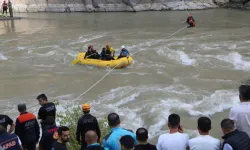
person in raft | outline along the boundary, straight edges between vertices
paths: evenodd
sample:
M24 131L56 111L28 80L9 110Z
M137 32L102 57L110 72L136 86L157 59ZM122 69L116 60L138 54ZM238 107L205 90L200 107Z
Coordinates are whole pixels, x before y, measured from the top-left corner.
M113 58L115 55L115 51L113 47L111 47L108 43L106 46L106 49L110 51L112 55Z
M89 45L91 46L88 46L88 49L85 55L84 59L88 58L89 59L99 59L100 57L101 56L97 53L99 52L96 52L96 49L95 51L93 45Z
M111 55L111 51L105 47L104 47L101 52L101 59L104 60L114 60L114 59Z
M127 49L126 50L124 45L121 46L121 51L119 57L118 55L118 59L124 57L128 57L130 55Z

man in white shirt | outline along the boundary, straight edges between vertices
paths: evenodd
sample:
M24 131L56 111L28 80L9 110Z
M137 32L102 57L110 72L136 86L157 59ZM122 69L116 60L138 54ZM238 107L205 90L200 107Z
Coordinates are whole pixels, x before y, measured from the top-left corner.
M190 140L189 139L189 144L190 150L220 150L220 140L214 138L209 135L209 131L211 130L211 120L209 118L205 117L200 117L198 120L198 129L200 136L198 136Z
M159 137L157 145L157 150L189 150L188 141L189 141L189 137L188 135L183 133L182 127L180 125L180 116L176 114L171 114L168 118L168 126L170 130L170 132L162 135Z
M249 135L247 136L250 136L250 85L241 85L239 88L239 97L241 104L237 106L235 106L231 109L229 114L229 118L234 121L236 125L236 129L239 129L237 130L245 132Z

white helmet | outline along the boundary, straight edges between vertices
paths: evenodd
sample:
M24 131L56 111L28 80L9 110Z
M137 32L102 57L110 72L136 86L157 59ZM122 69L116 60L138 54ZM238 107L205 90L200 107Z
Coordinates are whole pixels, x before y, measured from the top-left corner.
M123 44L121 47L122 49L126 47L124 46Z

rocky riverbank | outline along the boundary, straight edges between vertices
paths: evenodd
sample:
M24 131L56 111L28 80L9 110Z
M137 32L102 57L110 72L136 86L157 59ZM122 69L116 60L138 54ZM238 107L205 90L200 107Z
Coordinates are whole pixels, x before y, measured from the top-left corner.
M168 0L70 0L72 1L66 0L52 0L54 1L48 0L15 0L13 3L14 11L17 12L103 12L126 11L137 11L158 10L156 11L165 10L181 10L190 9L188 10L204 9L215 8L219 6L214 3L214 0L190 0L186 1Z
M243 5L240 0L234 0L229 3L229 0L70 0L72 1L66 0L14 0L13 3L13 7L15 12L109 12L122 11L124 12L129 11L133 12L144 11L154 10L158 11L165 10L184 10L186 9L191 10L195 10L215 8L221 7L234 8L241 8L250 9L250 4Z

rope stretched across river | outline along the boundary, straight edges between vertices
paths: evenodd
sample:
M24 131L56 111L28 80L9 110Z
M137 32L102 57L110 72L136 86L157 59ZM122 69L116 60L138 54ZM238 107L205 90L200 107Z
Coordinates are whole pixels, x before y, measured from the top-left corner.
M100 79L94 84L80 95L71 102L73 102L77 100L82 96L85 94L94 87L100 82L114 70L117 66L121 64L120 62L119 64L118 64L110 70L109 71L108 73L107 73ZM182 31L183 30L189 26L186 26L182 28L168 36L167 38L169 38ZM139 52L140 52L144 50L140 50L136 52L131 54L131 56L134 55Z

